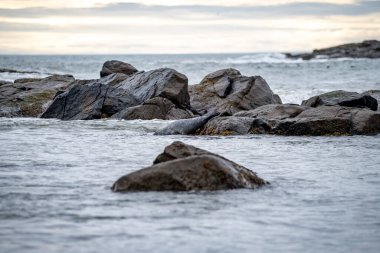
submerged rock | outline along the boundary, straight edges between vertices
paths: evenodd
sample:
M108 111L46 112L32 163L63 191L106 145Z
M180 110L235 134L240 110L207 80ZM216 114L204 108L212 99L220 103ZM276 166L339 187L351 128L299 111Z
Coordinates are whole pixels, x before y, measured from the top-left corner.
M72 86L75 81L74 77L70 75L55 75L40 79L19 79L12 83L5 83L0 86L0 116L7 117L37 117L43 112L55 96L57 92L61 92Z
M380 112L375 112L371 110L363 108L356 108L337 106L322 106L314 108L295 105L266 105L251 111L238 113L232 116L226 117L217 117L211 120L198 130L196 134L205 135L221 135L244 134L266 134L289 135L311 135L315 136L322 135L352 135L356 134L367 135L371 135L380 133Z
M355 107L362 108L366 107L372 110L376 111L378 107L378 103L376 99L371 96L367 93L360 94L356 92L351 92L339 90L334 91L315 96L303 101L302 100L302 105L307 106L316 107L324 105L329 106L339 105L349 107Z
M304 60L309 60L315 58L319 56L326 56L330 58L342 58L346 57L353 58L380 58L380 41L374 40L369 40L359 43L353 43L345 44L327 48L319 49L315 49L312 53L292 54L288 53L285 55L289 58L301 58Z
M256 173L223 157L181 142L177 141L165 148L164 152L155 159L154 165L129 174L120 178L113 184L112 189L115 192L128 191L193 191L206 190L210 191L243 188L255 189L268 183L256 175Z
M114 60L110 60L112 61L107 61L104 63L100 73L100 77L104 77L111 74L118 73L127 75L131 75L139 71L136 68L130 64L120 61Z
M266 104L281 104L281 100L278 95L274 94L264 79L259 76L246 77L241 75L240 71L230 68L232 69L223 69L209 74L202 80L200 84L189 87L192 107L201 114L206 114L207 112L214 111L227 115L231 115L242 110L250 110Z
M107 118L127 108L137 106L147 102L144 106L148 106L148 100L157 97L165 98L178 108L185 111L190 109L190 98L187 90L188 84L187 77L173 69L163 68L145 72L139 72L133 75L129 76L122 74L113 74L97 80L74 86L73 88L58 96L42 116L45 118L58 118L64 120ZM135 108L131 111L123 113L137 117L139 113L144 118L144 113L141 109ZM172 109L167 112L175 114ZM176 116L180 115L177 110ZM188 116L185 112L184 117ZM159 103L156 99L155 103Z

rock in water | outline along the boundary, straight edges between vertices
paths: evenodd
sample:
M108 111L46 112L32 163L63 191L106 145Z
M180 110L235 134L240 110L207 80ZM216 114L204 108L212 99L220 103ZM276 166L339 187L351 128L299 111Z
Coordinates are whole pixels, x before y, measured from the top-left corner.
M109 117L127 108L140 105L152 98L159 97L169 100L177 109L190 110L190 100L188 90L188 81L186 76L172 69L163 68L145 72L139 72L133 75L129 76L122 74L113 74L97 80L78 85L58 96L42 116L45 118L58 118L64 120L97 119L103 117ZM138 118L142 118L146 116L144 111L134 108L133 117ZM176 116L180 115L177 111ZM174 109L167 112L173 112ZM129 111L127 115L131 115Z
M182 135L193 134L201 127L205 124L212 118L218 115L218 113L214 112L212 112L205 115L193 118L179 120L170 124L162 129L158 130L155 134L156 135Z
M74 85L75 81L74 77L70 75L54 75L40 79L18 79L13 83L5 83L0 86L0 116L9 117L37 117L43 112L58 92L61 92Z
M367 93L360 94L355 92L351 92L339 90L334 91L315 96L303 101L302 100L302 105L307 106L316 107L324 105L331 106L339 105L349 107L355 107L362 108L366 107L372 110L376 111L378 107L378 103L376 99Z
M136 68L130 64L120 61L114 60L110 60L112 61L107 61L104 63L100 73L100 77L104 77L111 74L118 73L124 74L127 75L131 75L139 71Z
M357 108L338 106L320 106L315 108L295 105L266 105L250 111L237 113L233 116L215 117L209 121L197 131L197 134L206 135L225 135L248 134L265 134L288 135L309 135L313 136L326 135L374 135L380 133L380 112L374 111L364 108Z
M181 142L177 141L165 148L164 152L155 159L154 165L129 174L120 178L113 184L112 189L115 192L130 191L190 191L209 190L207 191L243 188L255 189L268 183L256 175L256 173L223 157Z
M370 90L368 91L367 91L361 94L372 96L370 97L372 97L376 99L377 100L378 108L377 106L377 111L380 111L380 90Z
M197 111L202 114L212 111L216 111L225 115L230 115L243 110L251 110L263 105L272 104L281 104L281 100L278 95L274 94L264 79L260 76L254 76L250 77L242 76L238 70L230 68L232 69L223 69L209 74L202 80L200 84L188 87L191 99L191 106Z

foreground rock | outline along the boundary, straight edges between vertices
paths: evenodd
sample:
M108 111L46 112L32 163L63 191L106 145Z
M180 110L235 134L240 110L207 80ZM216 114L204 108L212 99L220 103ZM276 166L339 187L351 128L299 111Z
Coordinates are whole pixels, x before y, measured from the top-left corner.
M75 81L74 77L69 75L55 75L40 79L19 79L12 83L3 83L0 87L0 116L7 117L37 117L43 112L58 92L62 92L73 85Z
M136 68L130 64L120 61L114 60L110 60L112 61L107 61L104 63L100 73L100 77L104 77L111 74L118 73L127 75L131 75L139 71Z
M59 95L42 116L44 118L58 118L64 120L85 120L92 119L107 118L120 112L117 117L132 119L138 118L153 119L149 117L156 117L158 112L151 108L157 106L166 107L170 116L164 115L161 117L180 117L177 115L189 116L190 104L190 100L188 90L188 81L186 76L172 69L163 68L146 72L139 72L133 75L129 76L122 74L113 74L97 80L74 86L69 90ZM121 111L139 105L143 106L139 108L133 108L128 111ZM164 98L167 100L149 100L156 97ZM150 112L144 111L150 107ZM183 109L183 113L178 111Z
M251 110L263 105L272 104L281 104L281 100L278 95L274 94L264 79L259 76L246 77L241 75L239 71L235 69L223 69L209 74L202 80L200 84L188 87L191 99L191 104L193 108L201 114L205 114L211 111L215 111L225 115L230 115L243 110Z
M238 113L232 116L214 118L208 122L201 128L197 130L197 134L204 135L223 135L246 134L266 134L289 135L310 135L314 136L325 135L352 135L356 134L363 135L372 135L380 133L380 112L375 112L371 110L363 108L356 108L337 106L322 106L314 108L304 106L292 105L266 105L251 111Z
M367 108L376 111L378 107L378 103L376 99L367 93L360 94L355 92L349 92L341 90L336 90L338 91L334 91L315 96L306 100L302 102L302 105L307 106L316 107L324 105L332 106L334 105L338 105L350 107Z
M112 190L116 192L127 191L193 191L206 190L210 191L243 188L247 188L254 189L266 184L265 180L258 177L254 172L223 157L181 142L177 141L166 147L163 153L156 158L153 165L122 177L113 184Z
M315 49L312 53L294 54L285 54L289 58L295 58L293 59L301 58L304 60L309 60L315 58L319 56L326 56L330 58L341 58L345 57L354 58L380 58L380 41L374 40L368 40L360 43L355 43L345 44L337 46L321 49Z

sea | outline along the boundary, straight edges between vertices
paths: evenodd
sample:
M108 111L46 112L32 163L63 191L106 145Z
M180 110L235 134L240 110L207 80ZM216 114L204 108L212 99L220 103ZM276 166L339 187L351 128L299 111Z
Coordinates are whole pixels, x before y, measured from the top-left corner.
M380 253L380 136L302 137L261 135L221 136L154 136L153 132L173 121L118 120L62 121L54 119L22 118L0 118L0 253L37 252L85 253L96 252L179 252L184 253L205 252L209 253L266 252L357 252ZM105 60L122 60L144 71L165 67L173 68L187 76L191 85L199 83L206 74L225 68L236 68L245 76L261 75L285 103L300 103L311 96L334 90L343 90L361 92L372 89L380 89L380 59L329 59L322 57L310 61L287 59L282 53L249 53L245 54L151 55L0 55L0 80L13 81L18 78L43 77L53 74L70 74L79 79L96 79ZM173 141L181 141L224 156L256 172L272 184L255 190L243 189L208 192L150 192L114 193L110 189L114 181L126 174L151 165L156 156ZM3 69L17 70L12 73Z

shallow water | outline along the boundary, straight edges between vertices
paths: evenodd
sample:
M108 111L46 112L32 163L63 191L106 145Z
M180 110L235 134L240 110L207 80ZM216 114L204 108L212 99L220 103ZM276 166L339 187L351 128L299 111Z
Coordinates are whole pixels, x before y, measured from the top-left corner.
M257 135L225 137L157 136L152 135L153 131L169 123L164 121L76 121L64 122L56 120L0 118L0 252L237 252L380 252L380 136L324 137L289 137ZM176 139L222 155L255 171L272 184L257 190L239 190L208 192L175 193L167 192L139 193L112 193L109 188L115 180L128 173L149 165L165 146Z

